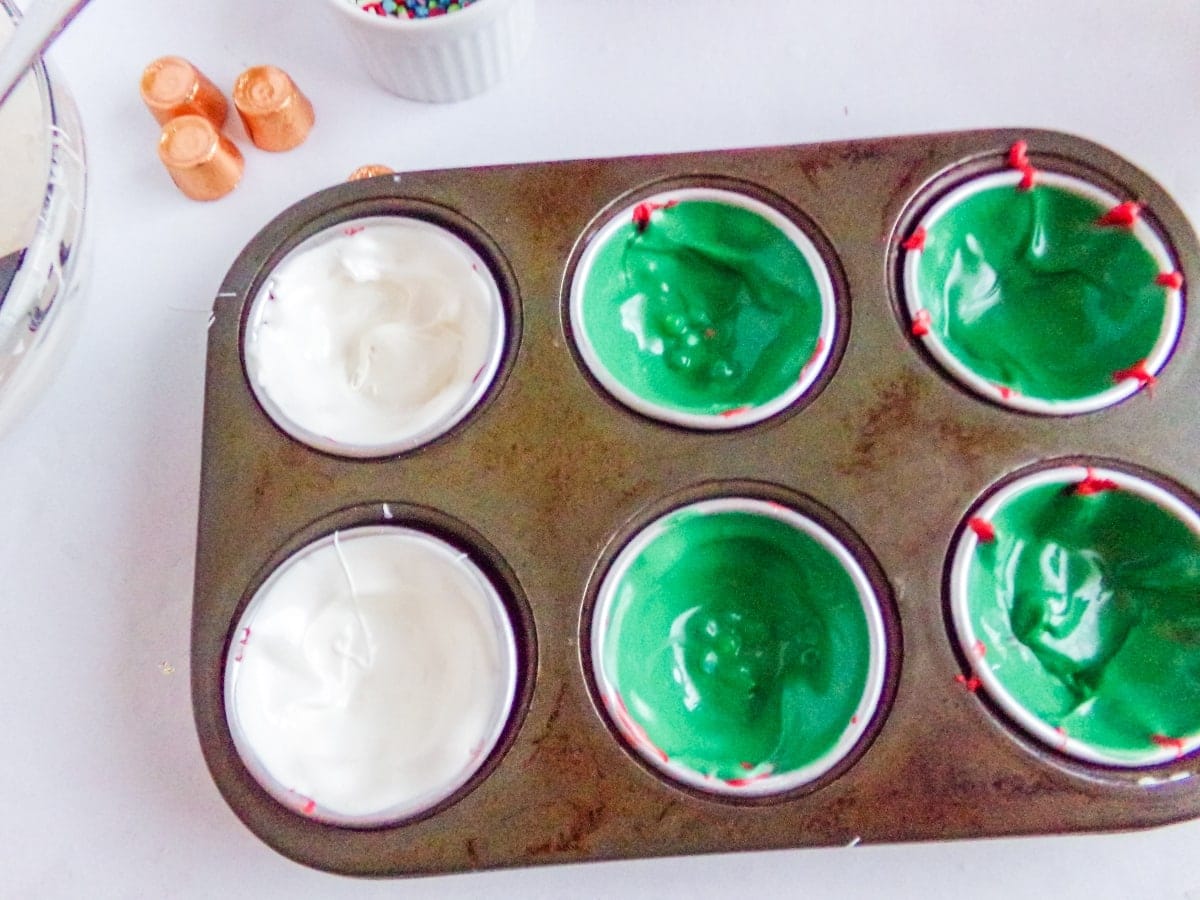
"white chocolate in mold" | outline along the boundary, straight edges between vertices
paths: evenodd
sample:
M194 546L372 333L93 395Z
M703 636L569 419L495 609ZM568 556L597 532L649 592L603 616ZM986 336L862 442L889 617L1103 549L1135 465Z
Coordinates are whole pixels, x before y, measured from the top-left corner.
M471 778L492 752L508 719L515 694L517 659L513 626L494 587L467 556L438 538L412 529L380 525L347 530L310 544L281 565L256 593L233 634L226 663L226 708L235 745L250 771L276 799L300 813L342 825L369 827L417 815L447 798Z
M463 418L483 395L499 367L505 329L504 314L498 286L482 259L460 238L439 226L413 218L379 217L344 223L301 244L276 267L255 300L248 323L244 352L251 387L272 418L295 438L327 452L354 457L383 456L403 452L439 436Z

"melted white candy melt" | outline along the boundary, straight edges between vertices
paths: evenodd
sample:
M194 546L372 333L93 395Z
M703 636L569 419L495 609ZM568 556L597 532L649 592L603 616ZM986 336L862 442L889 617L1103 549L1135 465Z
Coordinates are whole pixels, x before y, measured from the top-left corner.
M326 539L284 564L256 597L233 638L227 670L226 698L236 741L251 770L268 774L265 786L287 805L320 816L370 823L403 818L433 806L467 781L493 749L513 702L516 664L513 631L497 595L467 557L436 538L406 529L385 527L343 532L336 542Z
M37 80L31 75L25 77L10 97L0 108L0 257L25 247L31 239L46 190L49 170L49 147L46 117ZM4 11L0 9L0 49L7 43L13 24Z
M275 270L257 301L245 354L255 388L281 416L309 434L350 448L402 450L433 438L466 415L496 371L503 334L503 316L498 289L483 263L461 240L429 222L400 218L340 226L336 237L319 236L310 246L301 246Z

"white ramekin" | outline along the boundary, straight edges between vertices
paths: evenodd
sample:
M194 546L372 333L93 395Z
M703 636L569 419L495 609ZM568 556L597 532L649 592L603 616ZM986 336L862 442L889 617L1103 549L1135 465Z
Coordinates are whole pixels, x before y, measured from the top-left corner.
M468 7L434 18L410 19L376 15L358 8L353 0L329 0L373 79L386 90L409 99L432 102L458 101L476 95L503 79L514 68L531 43L534 27L534 0L479 0Z

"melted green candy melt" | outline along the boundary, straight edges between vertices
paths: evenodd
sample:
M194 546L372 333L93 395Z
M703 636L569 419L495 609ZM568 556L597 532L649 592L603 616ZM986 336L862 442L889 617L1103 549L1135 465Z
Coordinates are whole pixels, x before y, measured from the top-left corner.
M1200 538L1180 520L1148 500L1122 489L1082 496L1069 486L1051 484L1027 490L1005 504L993 519L996 541L978 544L968 575L970 621L986 650L983 662L1022 707L1068 736L1118 758L1148 752L1200 733Z
M654 211L643 228L631 221L615 231L597 251L582 290L582 326L602 365L625 387L644 400L682 413L711 415L762 405L791 390L817 349L822 319L821 295L814 274L803 253L783 231L762 216L742 207L709 200L685 200Z
M787 774L826 755L850 726L867 684L871 651L867 620L855 585L838 559L809 536L774 518L745 512L697 513L684 510L673 515L626 570L614 593L599 653L605 671L629 714L661 754L703 776L736 782L752 774Z
M1066 401L1095 396L1114 387L1114 375L1148 358L1164 327L1168 291L1155 283L1160 264L1129 229L1096 224L1106 210L1099 202L1056 186L1041 184L1023 192L1010 185L984 189L955 204L930 226L917 269L918 300L929 311L931 329L952 356L983 379L1029 397L1050 401Z

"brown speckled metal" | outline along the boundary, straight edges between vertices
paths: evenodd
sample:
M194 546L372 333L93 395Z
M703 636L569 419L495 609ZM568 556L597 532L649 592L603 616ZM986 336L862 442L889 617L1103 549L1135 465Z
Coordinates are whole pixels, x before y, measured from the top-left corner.
M910 339L897 311L898 242L936 193L972 174L1002 167L1012 141L1026 139L1033 164L1086 177L1122 197L1136 198L1176 254L1187 284L1200 283L1200 247L1181 210L1149 177L1100 146L1058 133L1025 130L976 132L778 148L405 174L339 185L286 210L249 244L222 284L209 339L199 536L192 634L193 702L203 752L220 791L246 825L279 852L311 866L349 874L396 875L557 862L753 849L1141 827L1200 815L1200 761L1193 757L1153 770L1117 771L1074 763L1022 736L954 678L964 670L943 620L945 559L964 513L987 487L1016 468L1059 456L1118 460L1163 474L1191 492L1200 489L1200 423L1193 393L1200 384L1200 325L1187 315L1179 347L1154 388L1106 411L1065 419L1039 418L1002 409L971 396L944 378ZM776 802L732 803L681 790L648 771L614 736L592 698L586 656L589 605L596 579L630 530L670 505L715 492L807 497L836 516L842 535L860 538L878 562L877 583L891 609L892 660L883 710L857 760L809 792ZM335 529L387 516L433 530L473 552L505 591L524 649L517 712L490 765L451 802L417 822L363 832L322 825L282 809L250 778L233 749L225 717L222 680L227 646L241 610L268 572L294 549ZM798 209L831 268L847 325L829 378L798 412L743 430L703 435L653 423L612 402L581 369L566 334L563 299L574 258L605 208L662 184L727 180L745 183ZM513 340L499 377L480 409L435 444L395 459L365 462L334 458L299 445L270 424L246 384L238 343L246 307L272 265L303 238L343 219L392 212L429 218L457 230L493 263L510 307Z

